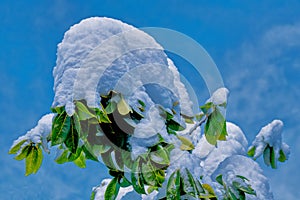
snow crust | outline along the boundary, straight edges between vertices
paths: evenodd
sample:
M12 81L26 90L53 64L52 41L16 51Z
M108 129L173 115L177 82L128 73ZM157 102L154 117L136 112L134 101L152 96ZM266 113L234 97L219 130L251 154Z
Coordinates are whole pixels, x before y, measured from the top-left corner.
M246 152L248 143L246 139L244 134L240 128L233 123L227 122L226 125L228 135L226 141L217 141L217 148L207 142L204 135L203 135L198 143L195 148L193 152L195 155L202 159L200 163L204 170L204 174L211 175L222 161L227 158L234 155L246 155Z
M256 196L246 194L246 199L253 200L272 200L273 196L269 185L268 180L263 174L262 170L256 162L249 158L241 155L235 155L227 158L221 163L213 174L212 176L214 180L218 175L222 174L224 181L226 185L230 186L236 175L240 175L245 177L249 179L249 183L256 192Z
M191 103L185 88L181 82L176 68L172 62L168 60L161 46L155 42L155 40L147 34L133 27L118 20L102 17L93 17L81 21L80 23L73 26L66 32L63 41L58 45L56 65L53 72L54 80L54 87L55 95L52 107L62 106L66 106L66 110L69 115L74 114L73 100L86 99L89 107L97 107L100 100L99 94L106 94L110 90L115 90L120 92L126 96L126 100L131 99L130 103L133 105L137 102L132 102L135 93L141 94L145 90L144 85L156 84L160 86L155 88L154 92L150 95L151 99L160 99L160 104L166 108L173 109L173 104L172 100L178 99L182 106L182 111L187 115L192 115L192 110Z
M279 153L282 149L287 159L290 153L290 149L288 145L286 143L282 142L282 136L283 122L280 120L273 120L273 121L261 129L249 149L255 147L255 152L254 157L255 159L262 155L265 148L268 145L274 148L275 154L276 159L278 159L280 154Z
M207 101L207 102L211 102L215 105L220 105L227 102L227 100L229 93L228 89L223 87L224 88L221 88L217 89Z
M11 148L22 141L26 140L26 142L21 146L25 146L29 144L29 143L42 144L43 149L47 152L49 152L47 141L47 138L50 133L51 133L52 127L52 121L55 115L56 114L50 113L52 114L47 114L42 117L38 122L37 126L28 131L25 135L21 136L16 140L13 143Z

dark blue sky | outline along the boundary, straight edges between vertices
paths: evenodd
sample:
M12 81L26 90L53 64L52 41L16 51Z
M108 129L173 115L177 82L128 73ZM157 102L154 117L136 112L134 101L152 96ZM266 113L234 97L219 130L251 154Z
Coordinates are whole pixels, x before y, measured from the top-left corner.
M199 1L195 0L185 1L129 1L105 1L93 0L89 1L69 0L10 1L3 0L0 3L0 81L1 85L0 92L0 164L1 168L0 177L0 199L88 199L91 191L91 187L100 183L101 179L107 176L106 171L101 164L89 162L86 170L79 169L72 164L58 165L53 161L54 152L46 156L40 171L35 175L24 177L24 163L13 160L7 153L12 141L33 127L41 116L49 111L53 98L53 85L52 70L55 65L56 57L56 45L62 40L64 32L68 30L70 26L85 18L93 16L104 16L116 18L138 27L162 27L177 30L193 38L207 50L217 65L230 92L229 105L227 112L227 119L241 126L250 142L262 126L276 118L280 118L285 122L284 139L291 146L292 154L288 163L280 164L277 170L265 169L265 173L269 177L276 199L294 199L300 196L300 192L297 185L299 177L297 173L300 162L296 159L300 150L299 121L300 108L299 104L300 94L300 1L226 1ZM207 89L203 87L203 93L198 96L207 99Z

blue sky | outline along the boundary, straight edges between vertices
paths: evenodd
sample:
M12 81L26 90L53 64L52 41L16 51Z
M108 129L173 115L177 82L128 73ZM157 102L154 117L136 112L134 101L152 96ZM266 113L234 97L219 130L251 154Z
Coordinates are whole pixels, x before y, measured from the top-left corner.
M279 165L279 169L273 170L263 167L269 179L276 199L295 199L300 196L300 192L298 188L298 167L300 163L297 155L300 151L299 120L300 108L299 104L300 90L300 1L294 1L225 1L157 1L131 1L127 3L123 1L102 1L96 0L86 1L72 0L15 1L1 0L0 5L0 84L0 154L0 199L88 199L92 186L97 185L107 174L105 168L100 164L89 162L86 170L79 169L72 164L58 165L53 161L54 153L45 157L42 167L36 175L24 177L24 163L15 161L7 152L13 140L33 127L41 116L49 111L53 98L53 85L52 70L55 65L56 55L56 45L62 40L64 32L68 30L70 26L85 18L92 16L104 16L116 18L138 27L162 27L177 30L193 38L205 48L214 60L222 74L225 84L230 91L229 104L227 111L227 119L239 125L251 142L262 126L277 118L281 119L285 122L284 139L291 147L292 153L290 159L287 163ZM208 94L205 87L202 94L198 93L199 97L206 98Z

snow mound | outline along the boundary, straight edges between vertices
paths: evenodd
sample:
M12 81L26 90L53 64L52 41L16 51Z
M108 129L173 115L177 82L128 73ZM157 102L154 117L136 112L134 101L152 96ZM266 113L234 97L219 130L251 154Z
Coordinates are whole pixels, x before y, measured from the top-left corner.
M154 39L147 34L133 27L118 20L102 17L93 17L81 21L80 23L73 26L66 32L62 41L58 46L56 65L53 72L54 80L54 87L55 95L52 107L66 106L66 110L69 115L74 114L74 109L73 100L85 99L89 107L99 107L100 97L101 94L106 94L111 90L115 90L122 93L129 102L134 106L137 102L133 102L135 94L147 94L155 103L159 103L166 108L173 109L174 101L179 101L182 106L181 112L187 115L192 115L192 111L191 102L184 86L181 82L176 68L173 64L167 57L160 45L156 43ZM155 99L160 99L160 102L155 102ZM160 87L153 87L153 85L159 85Z
M273 121L261 129L249 149L251 149L255 146L255 150L254 159L258 158L259 156L263 154L263 152L267 145L274 148L276 160L280 157L280 150L282 150L287 158L289 157L290 151L289 147L286 143L282 142L282 136L283 122L280 120L273 120Z
M246 200L272 200L273 198L267 178L263 174L262 170L256 162L249 158L241 155L235 155L225 159L218 167L216 171L212 174L214 181L217 176L221 174L223 175L223 179L226 184L230 186L236 175L240 175L245 177L249 179L249 183L256 192L256 196L246 194Z
M33 128L24 135L19 137L17 140L15 140L11 147L12 148L17 144L21 142L21 141L28 140L22 145L24 146L28 145L30 143L40 144L41 143L43 148L46 152L50 152L49 151L47 143L47 138L50 133L52 129L52 121L55 115L56 114L50 113L52 114L47 114L42 117L38 122L37 126Z
M227 122L226 125L228 135L226 141L217 141L217 147L208 143L203 135L192 153L201 159L201 165L206 175L210 175L214 172L220 163L227 158L233 155L245 155L246 153L248 143L246 139L244 134L240 128L233 123Z

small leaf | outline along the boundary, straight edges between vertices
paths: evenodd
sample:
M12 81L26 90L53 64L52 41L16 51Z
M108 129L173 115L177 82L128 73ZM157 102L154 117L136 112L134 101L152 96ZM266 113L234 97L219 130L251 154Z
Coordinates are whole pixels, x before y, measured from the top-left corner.
M86 161L83 151L81 151L81 153L79 157L75 160L73 161L77 166L81 168L85 168L86 166Z
M23 139L25 140L20 141L16 144L10 148L9 153L10 154L15 154L19 151L21 147L27 140L28 139Z
M52 133L51 144L52 146L63 143L65 141L70 130L71 122L71 118L66 114L68 113L64 112L61 114L56 116L53 122L52 129Z
M146 162L148 163L142 163L142 167L141 165L143 179L145 180L146 184L152 186L161 187L163 182L164 182L165 178L164 173L160 172L160 169L156 168L152 165L150 161Z
M217 144L217 139L219 139L221 135L221 137L222 141L226 136L227 135L226 128L226 123L225 119L219 110L219 109L216 108L208 117L206 124L205 123L205 128L204 132L207 140L210 144L215 145Z
M109 169L113 169L114 170L118 169L115 165L112 158L112 152L113 150L112 149L107 152L102 154L101 155L102 160L104 163Z
M69 152L69 150L67 149L63 151L61 155L56 158L55 161L56 163L61 164L68 162L69 162L68 156Z
M273 147L270 147L270 160L271 166L274 170L275 169L277 168L276 163L277 165L276 161L275 152Z
M139 156L134 162L132 167L131 174L131 181L134 189L137 193L142 194L146 194L145 190L144 185L143 179L141 175L140 164L141 159Z
M181 150L187 150L185 151L193 150L195 148L192 142L187 138L183 136L177 136L177 137L182 143L180 147Z
M117 105L117 109L120 114L122 115L126 115L130 112L132 112L132 111L128 105L123 97L121 96L120 100Z
M143 101L139 100L138 99L138 103L143 107L146 107L146 105Z
M131 153L127 151L122 151L122 154L121 155L125 166L130 169L132 168L133 162L131 158Z
M76 112L78 115L80 120L85 120L93 118L96 118L95 114L92 114L88 109L82 102L78 101L76 101Z
M31 150L31 145L26 145L28 146L23 147L19 154L15 156L15 159L19 161L22 160L27 157L28 153L29 154Z
M130 181L123 175L124 176L119 177L118 182L121 187L127 187L132 185Z
M253 157L255 154L256 147L254 146L250 148L247 153L249 155L247 156Z
M99 161L96 156L92 153L91 148L87 148L87 145L83 145L82 148L82 149L85 154L85 158L91 160L98 162L99 162Z
M105 110L107 114L111 114L112 113L116 110L117 106L117 104L115 102L111 101L110 101L106 107Z
M270 155L271 151L269 146L267 145L265 149L264 150L263 155L264 161L267 166L270 166L271 162L269 161L271 160Z
M212 187L208 184L202 184L203 189L208 192L209 195L213 197L217 196L216 195Z
M198 198L201 192L204 192L202 186L196 183L195 179L194 179L192 174L190 173L188 169L185 169L183 174L181 174L181 177L183 181L183 188L184 192L185 192L189 195L194 196L192 197Z
M287 161L286 160L286 158L285 154L282 149L279 151L279 156L278 161L283 162Z
M185 122L189 124L194 124L194 121L192 119L188 118L184 118Z
M26 158L25 163L26 167L26 171L25 176L27 176L33 173L36 173L40 167L42 162L43 154L42 156L42 151L41 149L34 146L31 146L31 150L30 148L29 153Z
M99 119L99 122L102 123L111 123L111 122L104 108L102 112L102 110L97 110L96 112Z
M197 121L199 121L206 115L204 113L200 113L200 114L195 115Z
M213 107L214 106L212 102L209 102L204 105L200 107L200 108L204 114L208 114L209 112Z
M90 195L90 200L95 200L96 193L93 189L91 196Z
M72 153L76 153L76 152L78 145L79 139L79 135L75 127L74 121L71 121L71 125L70 130L65 141L64 142L66 146Z
M168 200L180 200L180 174L179 170L176 170L176 171L172 173L168 181L167 187L167 191L166 198Z
M111 180L111 181L108 185L104 194L104 199L107 200L115 200L118 195L118 194L120 187L118 183L118 181L116 177Z
M65 110L64 106L60 107L50 108L50 110L54 113L60 114L64 112Z
M162 165L169 165L170 163L169 154L161 145L157 145L157 147L156 151L151 152L150 155L151 160L156 163Z
M224 186L224 184L222 174L221 174L216 177L216 181L220 184Z
M169 129L176 131L183 131L185 128L180 125L180 124L175 121L171 119L166 121L168 122L166 124Z

